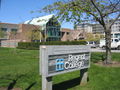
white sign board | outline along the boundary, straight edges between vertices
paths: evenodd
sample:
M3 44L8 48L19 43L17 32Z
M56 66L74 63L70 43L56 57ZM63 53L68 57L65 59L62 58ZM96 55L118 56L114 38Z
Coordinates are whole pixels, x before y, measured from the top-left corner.
M43 46L44 45L40 46L40 74L45 75L43 76L48 77L64 73L71 72L77 70L88 68L90 67L90 47L85 45L59 45L61 46L55 45L45 45Z

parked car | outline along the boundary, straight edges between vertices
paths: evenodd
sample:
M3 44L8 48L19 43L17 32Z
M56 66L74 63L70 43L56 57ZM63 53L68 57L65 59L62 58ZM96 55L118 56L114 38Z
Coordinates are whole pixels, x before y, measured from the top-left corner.
M87 41L87 45L91 46L91 48L95 48L99 47L99 44L97 42L93 41Z

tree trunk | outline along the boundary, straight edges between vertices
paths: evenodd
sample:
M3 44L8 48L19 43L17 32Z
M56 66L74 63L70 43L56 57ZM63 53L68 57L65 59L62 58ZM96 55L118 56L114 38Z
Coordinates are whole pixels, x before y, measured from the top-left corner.
M105 35L106 47L106 55L105 53L106 56L105 57L104 64L111 64L111 29L107 28L105 31Z

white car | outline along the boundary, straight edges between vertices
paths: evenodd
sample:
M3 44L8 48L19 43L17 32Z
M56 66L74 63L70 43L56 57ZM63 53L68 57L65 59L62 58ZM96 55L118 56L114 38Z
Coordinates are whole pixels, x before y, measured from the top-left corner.
M112 49L116 49L120 50L120 40L117 38L112 38L111 41L111 47ZM101 39L100 42L100 43L99 47L105 49L106 45L105 47L105 39Z

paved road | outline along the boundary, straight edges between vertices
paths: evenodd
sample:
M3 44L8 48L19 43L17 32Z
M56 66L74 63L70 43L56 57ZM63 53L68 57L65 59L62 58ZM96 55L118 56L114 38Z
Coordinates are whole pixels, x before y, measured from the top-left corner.
M100 48L91 48L91 52L104 52L106 51ZM120 53L120 50L110 50L113 52Z

